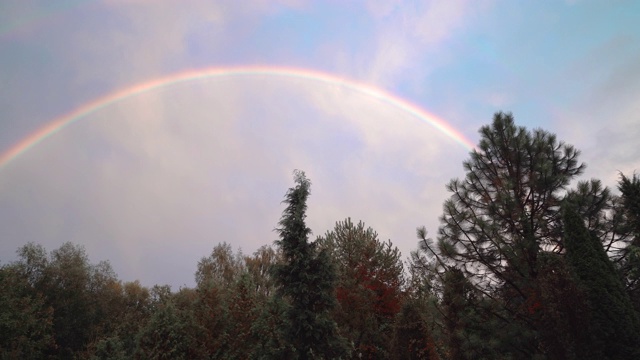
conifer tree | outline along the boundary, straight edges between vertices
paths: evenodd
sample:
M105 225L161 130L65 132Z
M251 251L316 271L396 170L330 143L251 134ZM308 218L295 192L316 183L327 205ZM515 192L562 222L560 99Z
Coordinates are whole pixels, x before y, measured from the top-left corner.
M623 247L621 253L620 269L626 281L627 290L630 295L636 311L640 311L640 178L635 174L631 177L621 176L618 187L621 193L620 199L621 206L619 212L622 218L620 227L621 233L626 235L626 246Z
M428 315L430 310L421 299L407 299L403 302L401 310L396 318L392 343L392 350L387 358L402 360L406 359L415 360L421 359L428 360L435 360L440 359L432 333L433 332L429 325Z
M573 147L557 140L555 135L540 129L530 131L523 127L516 126L512 114L496 113L492 125L482 127L480 131L481 137L478 148L470 154L471 158L463 164L467 176L462 180L454 179L447 186L452 195L445 203L438 239L441 255L464 271L476 288L484 292L491 292L505 286L525 299L537 274L537 258L542 248L558 252L562 249L562 240L559 222L558 208L571 180L583 171L584 165L578 162L579 151Z
M277 230L281 238L275 243L281 248L284 263L274 266L274 276L279 287L278 292L289 304L287 311L287 319L285 337L295 351L295 357L299 359L335 359L345 357L348 349L343 338L339 335L335 321L330 316L330 312L336 305L334 285L337 276L326 251L317 251L315 243L310 243L308 238L312 231L305 224L307 199L310 193L310 182L302 171L294 171L296 186L287 191L284 202L287 206L284 211Z
M540 333L540 286L538 278L540 274L540 257L544 252L563 253L564 248L559 207L569 192L568 184L583 171L585 165L578 162L579 151L572 146L557 140L555 135L540 129L529 130L515 125L512 114L495 113L493 123L480 129L481 141L464 164L465 178L452 180L447 187L452 196L445 203L436 247L429 248L440 264L459 269L493 314L492 320L499 319L501 334L517 333L519 337L503 336L501 346L519 357L532 357L544 354ZM586 193L599 201L608 194L594 185L587 185Z
M362 221L355 224L349 219L337 222L333 229L317 240L321 248L330 252L338 274L337 291L338 307L334 316L342 333L354 346L354 356L361 356L365 358L389 358L393 329L392 324L401 307L403 278L403 265L399 250L389 241L385 242L378 239L378 234L370 227L366 227Z
M621 174L621 178L619 182L618 187L622 194L622 200L624 208L624 214L628 230L632 235L635 241L634 242L636 246L640 246L640 178L635 173L631 178Z
M563 218L567 261L574 271L580 283L586 291L591 308L591 318L592 340L597 348L601 349L604 359L640 359L640 331L638 319L621 279L613 266L599 240L587 230L582 219L570 204L565 204Z

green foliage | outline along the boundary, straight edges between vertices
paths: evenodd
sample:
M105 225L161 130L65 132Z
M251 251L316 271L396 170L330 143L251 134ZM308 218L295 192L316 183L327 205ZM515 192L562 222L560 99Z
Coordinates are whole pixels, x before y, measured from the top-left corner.
M541 247L559 249L561 245L561 232L557 210L569 182L583 171L584 165L578 163L577 158L580 153L571 146L558 141L554 135L539 129L532 131L516 126L511 114L497 113L491 125L480 129L481 139L477 149L470 154L471 158L463 163L466 174L464 180L452 180L447 188L453 195L444 203L444 213L439 231L439 249L443 256L459 266L473 278L473 283L484 291L491 291L505 283L519 293L525 295L527 282L517 278L534 278L537 273L537 255Z
M600 242L594 235L587 230L582 219L571 205L567 204L564 208L564 218L565 242L567 250L567 260L573 269L580 283L588 294L588 299L591 306L591 330L593 335L592 339L597 349L601 350L605 359L640 359L640 345L637 340L640 336L640 324L623 284Z
M626 224L628 231L632 233L637 242L640 241L640 178L635 174L630 178L622 174L618 186L618 188L622 194L622 199Z
M204 289L197 289L198 295L197 301L194 305L196 316L205 336L206 351L211 358L218 358L224 354L227 348L227 330L229 319L228 309L226 305L224 289L220 289L216 287L211 287Z
M228 339L226 346L229 348L224 358L231 359L248 359L252 352L255 342L251 332L253 324L257 317L257 300L254 286L248 273L243 273L231 289L231 295L228 301L229 317L227 329Z
M196 280L197 286L202 289L214 286L225 288L232 286L244 269L244 263L242 254L234 255L230 245L224 242L216 245L209 256L201 259L197 265Z
M538 297L528 305L531 311L538 314L537 321L543 352L551 359L601 359L601 354L597 348L593 346L591 335L591 316L587 299L587 292L580 285L566 262L564 257L553 253L544 252L540 254L540 274L537 280L539 292Z
M188 309L178 309L171 300L165 303L159 304L149 321L141 330L137 338L137 349L134 358L141 359L189 359L204 358L206 353L203 337L204 330L197 322L192 312Z
M272 276L271 271L272 267L279 261L279 255L270 246L264 245L257 250L251 257L248 256L244 258L246 270L250 277L252 283L255 288L256 295L260 298L260 301L264 301L273 295L275 291L275 282Z
M40 245L28 244L18 250L19 259L13 266L17 275L25 279L29 286L28 291L32 297L41 298L44 306L53 310L52 325L56 348L49 348L48 355L60 358L69 358L77 354L87 354L93 340L102 335L107 336L116 329L119 316L119 301L121 297L120 284L107 261L95 265L90 264L84 248L70 243L66 243L49 253Z
M453 179L448 186L451 196L445 203L436 247L424 242L426 249L436 259L434 268L447 271L458 269L473 289L477 300L464 305L474 313L459 319L467 331L462 338L449 340L468 348L454 356L476 358L497 356L528 357L540 357L551 347L545 345L543 339L552 337L544 327L545 308L541 301L541 286L549 286L538 279L544 270L540 259L543 253L562 253L565 245L562 233L562 221L559 208L568 193L573 202L581 204L581 213L593 221L592 229L604 229L604 211L608 209L609 193L599 182L580 183L576 191L569 191L568 184L583 172L584 166L578 162L579 151L573 147L557 140L556 136L541 129L530 130L516 126L512 114L496 113L491 125L482 127L480 131L481 139L477 148L463 164L466 174L463 180ZM494 354L485 352L481 341L474 340L481 332L472 329L483 329L497 333L488 349ZM520 334L516 338L508 333ZM457 333L450 329L450 336ZM546 293L552 298L556 295Z
M640 312L640 178L635 174L630 178L622 175L618 184L618 188L621 192L619 213L620 217L619 226L619 233L624 234L619 240L625 243L620 252L620 258L618 262L619 268L626 282L627 289L630 295L636 311Z
M0 359L42 359L48 350L52 350L55 346L52 327L53 317L53 309L46 306L41 296L30 291L30 287L27 276L23 275L12 266L1 266L0 271Z
M274 360L281 359L291 359L295 357L295 349L287 340L285 331L289 328L287 316L288 306L281 297L275 296L268 299L266 303L259 309L260 312L251 329L251 333L256 342L250 357L252 359Z
M99 340L96 345L96 349L90 359L93 360L123 360L130 359L125 350L122 340L118 336L114 336Z
M339 333L335 322L329 315L336 305L334 286L336 275L327 251L317 251L315 245L307 241L311 231L305 224L306 213L306 202L310 192L310 182L301 171L295 171L296 186L286 193L284 203L288 204L284 211L277 230L281 238L276 242L282 251L283 263L274 266L274 276L279 287L278 292L288 303L285 337L289 345L296 350L295 357L301 359L324 358L342 358L348 353L346 343Z
M365 228L364 223L360 222L355 226L348 217L345 221L336 223L335 227L323 237L318 239L320 246L328 251L338 271L337 296L339 306L333 314L343 334L354 346L353 358L389 358L393 329L393 321L401 306L401 288L403 284L403 266L398 249L392 246L391 242L381 242L373 228Z
M429 315L435 312L430 308L428 302L422 301L422 299L408 299L403 302L395 321L391 352L389 354L389 358L394 359L420 359L429 360L440 359L434 334L433 321L429 319Z
M519 330L517 323L504 324L501 320L501 310L495 307L495 303L487 300L480 295L462 271L456 268L450 268L444 274L441 306L445 348L448 359L456 360L463 359L492 359L514 353L512 338L505 337L504 327L509 326L513 330ZM517 331L519 336L526 335L521 331Z
M152 311L151 293L149 289L141 285L137 280L133 282L126 282L122 287L122 304L121 317L116 332L121 343L123 350L128 358L132 358L137 346L136 341L137 335L142 327L146 324L151 315Z

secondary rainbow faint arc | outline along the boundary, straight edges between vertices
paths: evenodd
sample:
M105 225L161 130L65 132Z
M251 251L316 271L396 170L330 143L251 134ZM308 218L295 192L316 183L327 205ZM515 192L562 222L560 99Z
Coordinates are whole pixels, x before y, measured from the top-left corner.
M28 136L0 155L0 170L6 166L22 154L43 140L86 116L121 100L160 88L190 81L220 77L247 76L262 76L304 79L339 86L356 91L398 108L431 125L453 140L470 150L475 146L462 134L448 124L443 120L414 104L388 92L360 82L313 70L297 68L256 66L245 66L243 67L217 67L185 71L154 79L125 88L106 95L80 106L68 113L54 119Z

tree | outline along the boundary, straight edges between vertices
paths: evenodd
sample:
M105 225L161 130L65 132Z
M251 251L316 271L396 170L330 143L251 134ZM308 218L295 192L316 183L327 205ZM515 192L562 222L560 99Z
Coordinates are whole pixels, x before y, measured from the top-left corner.
M124 283L122 287L123 292L122 297L123 304L122 317L117 332L119 338L121 343L119 344L115 339L106 339L106 344L98 344L104 349L106 345L107 350L112 349L118 353L120 344L125 353L127 358L132 358L137 346L136 341L136 336L146 324L150 317L152 312L151 295L149 289L143 286L137 281Z
M0 268L0 359L37 359L44 358L47 351L55 347L52 328L53 316L53 309L45 305L44 301L41 295L33 293L26 276L18 271L15 266L5 265Z
M127 355L126 351L122 342L121 338L117 336L114 336L101 339L96 343L94 354L89 358L92 360L122 360L129 359L132 357Z
M481 139L477 148L463 164L466 174L465 179L453 179L446 188L453 194L445 203L436 246L424 244L437 258L437 262L448 266L440 269L457 268L480 295L479 299L490 304L486 309L502 323L501 330L509 328L521 335L517 338L505 336L503 347L520 357L532 357L545 349L540 343L540 282L540 257L543 252L562 254L564 250L560 205L569 192L568 184L583 172L585 165L578 162L579 151L572 146L557 140L555 135L540 129L530 131L523 127L516 127L512 114L496 113L491 124L480 129ZM593 183L586 183L583 195L591 195L596 204L600 204L607 193ZM593 216L604 207L585 207L584 217Z
M622 175L618 184L618 188L621 192L619 209L620 219L620 229L619 233L627 235L620 237L625 240L621 250L620 259L618 263L621 272L626 282L627 291L629 292L636 311L640 312L640 178L635 174L630 178Z
M85 356L94 340L115 330L118 318L113 313L121 294L119 293L120 285L108 262L91 264L83 247L68 242L48 254L42 246L29 243L18 250L19 260L12 265L18 275L24 278L31 288L32 296L41 297L45 307L50 307L53 311L52 324L56 347L50 350L48 355L63 358L71 358L75 356Z
M279 256L274 249L267 245L266 245L259 248L251 257L246 256L244 260L246 270L250 276L255 288L256 295L258 296L259 300L264 301L272 296L275 291L275 284L271 273L271 269L279 260Z
M593 335L591 339L602 352L605 359L640 359L640 346L637 341L640 336L640 323L623 284L600 242L585 226L582 218L571 205L567 202L563 214L567 260L588 295L588 299L591 306L591 318Z
M627 230L631 233L636 242L640 242L640 178L634 173L632 177L630 178L620 173L620 180L618 184L618 188L622 194L623 212L625 217ZM636 244L636 246L640 246L640 244Z
M369 358L389 358L394 319L401 307L402 296L401 289L404 281L403 274L403 266L398 248L392 246L391 241L383 242L378 239L378 234L370 227L366 228L364 223L353 224L349 217L345 221L337 222L334 229L317 239L320 246L328 251L336 266L338 275L337 290L338 307L335 316L344 336L355 346L354 357Z
M470 154L471 159L462 164L467 172L464 180L453 179L447 187L452 194L450 199L446 201L439 231L439 249L443 256L462 266L462 270L472 278L476 287L486 292L493 291L505 283L526 298L527 284L518 280L535 278L537 274L537 257L541 248L559 252L562 248L558 210L569 182L583 171L585 165L577 163L579 152L571 146L557 141L555 135L539 129L530 132L523 127L516 127L512 114L496 113L492 125L482 127L480 131L481 137L478 148Z
M223 288L229 288L233 285L244 269L242 254L234 255L230 245L225 242L215 246L210 255L203 258L198 262L196 276L196 282L199 289L203 289L215 286Z
M290 342L287 341L285 330L288 328L287 316L288 306L281 297L275 296L271 296L259 310L259 315L252 325L251 334L256 340L255 346L250 357L252 359L275 360L280 359L291 359L295 358L295 350Z
M308 238L312 231L305 224L307 199L310 193L310 182L302 171L294 171L295 186L287 191L284 202L287 206L284 211L277 230L281 238L276 243L282 251L283 263L274 266L274 276L278 286L278 292L288 303L285 338L295 351L295 357L301 359L326 358L340 358L347 355L346 343L338 332L337 326L330 316L330 312L336 305L334 290L336 275L327 251L317 251L315 243L310 243Z
M566 258L558 254L543 252L540 256L540 274L538 278L539 296L538 302L530 303L531 311L540 313L538 324L541 345L546 356L551 359L599 359L601 354L594 345L591 336L592 322L586 290L579 283L571 268L567 263Z
M427 318L432 311L432 309L427 308L427 304L419 299L408 298L403 301L401 308L396 318L392 343L392 347L388 358L401 360L408 359L418 359L431 360L440 359L435 341L433 335L433 329L430 324L434 322Z
M475 359L494 359L510 355L516 358L523 356L512 348L512 342L509 336L510 332L500 328L506 326L498 320L505 315L490 301L476 290L461 270L452 267L447 269L443 275L441 308L445 347L448 359L454 360ZM516 330L514 336L520 337L525 334Z
M256 342L251 332L252 327L257 317L256 300L255 288L248 273L245 273L240 276L229 295L227 308L229 309L229 320L227 328L228 339L227 344L228 350L225 356L229 359L248 359Z
M204 344L204 330L197 322L192 313L189 309L178 309L170 298L164 303L159 304L148 322L140 331L137 338L137 349L134 358L141 359L197 359L206 357L206 350Z

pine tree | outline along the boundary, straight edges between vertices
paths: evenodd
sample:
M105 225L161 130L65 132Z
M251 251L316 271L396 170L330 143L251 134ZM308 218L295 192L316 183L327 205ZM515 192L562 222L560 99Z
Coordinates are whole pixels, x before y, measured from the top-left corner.
M281 249L283 256L283 263L274 267L274 276L279 287L279 295L288 300L286 339L295 350L295 357L301 359L330 358L334 359L347 356L347 348L344 340L338 333L336 324L330 316L330 311L337 305L334 293L335 272L328 255L325 251L317 251L314 243L310 243L308 238L312 231L305 224L307 199L310 193L310 182L301 171L294 171L296 186L288 190L284 202L287 206L279 223L278 232L281 238L276 243Z
M621 259L619 263L620 270L625 279L627 290L630 295L636 311L640 311L640 178L635 173L631 178L622 175L617 188L621 191L620 201L620 233L626 235L626 244L620 251Z
M584 165L577 162L579 152L571 146L558 141L554 135L539 129L529 131L523 127L516 127L512 114L496 113L492 125L482 127L480 131L481 137L478 148L471 153L471 158L463 164L467 175L463 180L453 179L447 187L453 196L445 202L438 239L441 256L464 271L478 289L484 292L492 292L505 285L526 300L532 280L537 276L537 256L542 248L558 252L562 249L558 209L568 185L572 179L583 171Z
M537 279L540 273L539 256L544 251L562 253L563 247L559 207L567 193L570 182L583 171L584 165L578 162L579 150L558 140L555 135L540 129L529 130L516 126L512 114L496 113L491 124L480 129L481 139L477 148L463 164L466 174L465 178L452 180L447 187L452 194L445 204L436 246L431 249L438 262L459 269L485 301L492 302L488 308L503 324L498 328L504 335L509 331L518 333L519 337L503 336L504 346L519 357L533 357L541 354L538 320L540 315L532 306L538 303L540 291Z
M338 273L337 291L338 307L334 316L343 335L355 346L354 356L360 356L364 358L389 358L394 319L401 308L403 277L403 265L399 250L391 245L391 241L380 241L376 232L362 222L355 224L348 217L345 221L337 222L333 230L329 231L317 240L321 247L329 251L334 262Z
M632 235L636 246L640 246L640 178L635 174L630 178L621 174L621 178L619 182L618 187L622 194L622 200L624 208L624 212L626 223L628 230Z
M638 319L624 286L598 238L588 231L582 219L570 204L565 204L564 209L564 234L567 260L586 292L591 308L591 317L592 341L602 351L604 359L640 359L640 331Z

